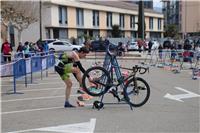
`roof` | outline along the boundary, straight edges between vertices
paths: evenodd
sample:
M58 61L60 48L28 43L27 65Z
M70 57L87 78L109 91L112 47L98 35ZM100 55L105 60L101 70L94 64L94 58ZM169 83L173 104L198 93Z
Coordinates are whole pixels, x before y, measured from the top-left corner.
M133 3L131 3L120 1L101 1L103 0L99 1L94 1L80 0L82 2L92 4L101 5L111 7L121 8L123 9L134 10L138 11L138 5ZM149 12L159 14L163 14L161 13L151 9L144 9L145 12Z

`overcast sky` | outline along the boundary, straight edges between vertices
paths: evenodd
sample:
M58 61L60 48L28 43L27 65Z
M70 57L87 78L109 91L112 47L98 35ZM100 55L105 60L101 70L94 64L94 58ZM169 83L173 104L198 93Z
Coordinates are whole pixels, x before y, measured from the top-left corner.
M153 2L154 7L157 7L162 8L162 4L161 0L153 0L154 4Z

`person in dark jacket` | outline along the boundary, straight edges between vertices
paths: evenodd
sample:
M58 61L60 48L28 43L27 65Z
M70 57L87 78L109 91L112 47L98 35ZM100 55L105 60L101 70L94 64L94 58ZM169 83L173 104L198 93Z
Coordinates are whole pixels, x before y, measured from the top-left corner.
M151 54L151 49L153 45L153 42L150 40L148 44L148 54Z

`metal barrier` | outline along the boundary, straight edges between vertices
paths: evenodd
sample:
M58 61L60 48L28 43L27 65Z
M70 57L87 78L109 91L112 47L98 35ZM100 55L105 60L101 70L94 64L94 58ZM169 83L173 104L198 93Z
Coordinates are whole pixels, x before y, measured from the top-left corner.
M161 68L168 69L166 70L171 70L176 73L180 73L181 71L186 69L190 70L191 69L193 74L192 76L196 75L196 71L200 69L199 63L200 55L200 51L196 50L197 51L191 50L186 50L166 49L162 49L162 51L158 50L159 49L156 49L152 50L151 54L147 54L145 58L144 62L141 63L147 65L151 66L155 66Z
M43 76L43 71L46 70L46 76L48 76L48 70L49 68L54 66L55 62L55 58L54 54L48 54L50 55L38 56L33 56L29 58L20 58L17 60L15 62L3 65L1 65L1 76L13 76L13 91L15 95L17 93L16 88L16 80L21 77L24 77L25 79L25 85L27 88L27 75L30 74L31 74L31 84L33 81L33 73L41 71L41 80ZM7 74L2 72L8 70L5 68L9 68L9 75L4 75ZM11 71L12 70L14 71Z
M20 77L25 76L25 85L27 88L27 84L26 69L26 63L25 59L21 59L17 61L13 64L13 79L14 93L16 93L16 79Z

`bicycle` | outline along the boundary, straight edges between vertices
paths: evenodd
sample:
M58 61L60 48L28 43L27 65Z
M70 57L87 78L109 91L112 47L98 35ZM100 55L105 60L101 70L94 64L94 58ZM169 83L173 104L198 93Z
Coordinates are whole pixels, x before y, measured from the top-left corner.
M148 84L145 80L140 77L135 76L136 75L138 71L141 75L147 72L148 68L137 66L137 65L131 68L120 67L118 64L116 57L116 54L112 54L109 50L109 43L106 52L106 59L104 62L104 67L98 66L90 68L84 73L82 81L84 90L90 95L93 96L102 96L100 101L95 101L93 104L95 108L99 109L103 108L104 105L102 101L103 101L104 95L108 92L112 93L114 97L118 98L118 102L124 101L130 105L131 109L133 108L131 107L139 107L143 105L148 101L150 94L150 88ZM120 68L125 69L132 72L126 77L122 76ZM131 96L133 94L132 98L137 97L138 100L140 95L144 96L141 101L142 102L136 103L136 99L132 99ZM114 83L114 72L115 72L117 79L118 83ZM118 88L120 85L122 89L122 92L119 92ZM120 94L118 93L122 94L123 98L120 98ZM143 95L144 91L147 93ZM90 77L90 81L89 79L88 77Z

